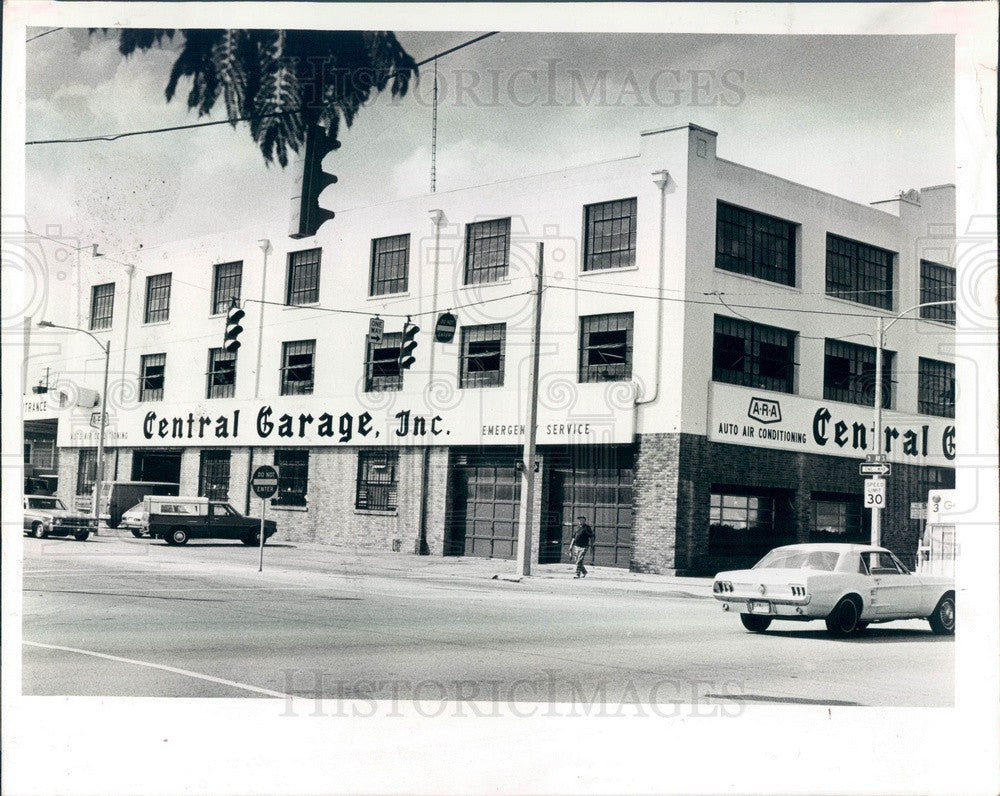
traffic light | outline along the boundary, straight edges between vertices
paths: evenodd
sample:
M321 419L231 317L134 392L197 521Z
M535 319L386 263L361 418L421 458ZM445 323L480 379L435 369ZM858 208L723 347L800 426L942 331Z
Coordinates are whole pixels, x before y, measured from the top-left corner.
M403 327L402 340L399 352L399 364L400 370L409 369L415 361L414 350L417 345L415 337L419 331L419 327L407 320Z
M239 324L245 315L245 313L240 307L237 299L233 298L231 306L227 312L225 333L223 347L225 351L235 353L241 345L238 337L243 331L243 326Z
M306 133L305 151L303 155L293 167L299 170L295 177L295 187L293 191L289 236L296 239L314 235L324 222L333 218L335 212L321 208L318 201L321 193L328 186L337 182L337 177L322 170L322 160L326 154L340 147L340 142L335 138L328 135L325 129L317 125L311 125Z

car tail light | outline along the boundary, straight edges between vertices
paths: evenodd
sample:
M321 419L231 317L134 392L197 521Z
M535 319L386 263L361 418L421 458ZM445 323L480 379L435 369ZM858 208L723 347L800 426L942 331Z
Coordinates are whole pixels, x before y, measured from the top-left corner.
M733 591L733 586L731 582L725 581L716 581L713 585L713 591L716 593L729 593Z
M803 597L806 595L806 591L805 586L799 585L791 585L791 590L792 596L799 597Z

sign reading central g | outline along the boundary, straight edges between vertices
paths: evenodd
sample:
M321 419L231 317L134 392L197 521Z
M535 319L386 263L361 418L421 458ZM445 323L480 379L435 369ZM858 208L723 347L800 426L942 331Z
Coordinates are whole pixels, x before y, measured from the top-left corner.
M278 486L278 472L274 467L267 465L263 465L256 468L251 479L251 486L256 496L262 499L271 498L276 494Z

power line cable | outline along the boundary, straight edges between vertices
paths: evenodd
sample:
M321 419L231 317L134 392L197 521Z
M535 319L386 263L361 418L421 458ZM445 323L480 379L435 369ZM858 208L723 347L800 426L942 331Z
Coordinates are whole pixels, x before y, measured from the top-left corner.
M30 42L42 37L65 29L64 27L56 27L33 36L26 39L26 43Z
M227 119L181 125L124 132L120 133L57 139L46 139L26 141L24 146L69 143L82 143L104 141L111 142L128 137L200 128L287 115L301 112L299 108L286 111L239 117L231 120ZM497 32L489 32L416 63L416 67L424 65L444 56L455 52L497 34ZM386 76L387 81L400 74L398 70Z

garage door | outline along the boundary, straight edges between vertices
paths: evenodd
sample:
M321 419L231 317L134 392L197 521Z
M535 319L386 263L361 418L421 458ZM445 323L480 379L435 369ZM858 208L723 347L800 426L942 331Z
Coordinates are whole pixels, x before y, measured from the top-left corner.
M486 453L453 451L451 455L449 491L450 507L445 549L446 554L508 559L512 559L516 556L520 489L520 478L513 467L518 454L516 450L498 449Z
M634 512L633 504L634 452L632 446L601 446L547 451L548 473L548 525L541 552L543 563L565 560L565 550L570 545L577 516L583 516L594 529L596 541L588 556L588 561L601 566L628 567L631 559Z

